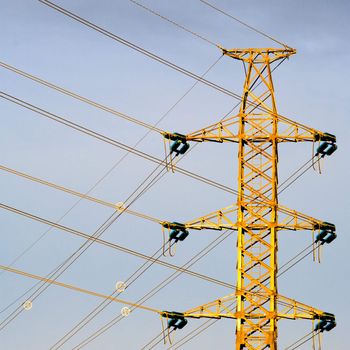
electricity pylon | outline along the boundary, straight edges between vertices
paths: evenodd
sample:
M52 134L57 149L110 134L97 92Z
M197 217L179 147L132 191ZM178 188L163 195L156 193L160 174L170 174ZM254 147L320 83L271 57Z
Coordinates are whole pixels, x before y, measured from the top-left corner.
M235 293L181 313L163 311L162 316L170 319L169 326L181 329L185 323L180 321L186 318L236 318L236 350L247 349L277 349L277 321L282 318L293 319L319 319L322 323L320 330L329 330L335 327L335 319L333 314L327 313L278 294L277 283L278 262L277 258L278 244L278 231L283 230L301 230L320 231L316 241L320 244L329 243L336 238L334 225L311 217L279 205L277 188L278 184L278 144L282 142L322 142L318 149L317 155L321 157L332 154L336 149L336 139L334 135L323 133L279 115L276 107L271 68L271 64L279 60L283 60L296 53L295 49L287 48L276 49L272 48L236 49L228 50L221 48L224 55L244 62L246 76L244 84L243 95L239 113L210 126L186 135L165 133L166 138L174 141L171 150L176 153L184 153L188 148L188 141L236 142L238 146L238 196L236 204L183 224L175 223L164 223L164 227L172 229L171 238L182 241L188 234L187 229L226 229L237 230L237 285Z

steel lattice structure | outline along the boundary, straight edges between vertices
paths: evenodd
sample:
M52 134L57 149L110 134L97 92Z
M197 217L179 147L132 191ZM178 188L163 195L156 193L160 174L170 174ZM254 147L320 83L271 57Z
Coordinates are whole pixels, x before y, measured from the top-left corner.
M175 320L186 318L219 318L223 317L236 319L236 350L247 349L252 350L277 349L277 323L280 318L295 319L320 319L331 328L335 326L334 315L319 310L278 294L277 282L278 262L277 258L278 244L278 231L283 230L300 230L321 231L324 237L326 233L335 239L335 225L311 217L279 205L277 189L278 183L278 143L283 142L310 142L323 141L323 150L328 147L330 155L336 148L334 135L323 133L282 116L277 113L271 67L271 63L287 58L297 52L293 49L287 47L282 49L264 48L222 50L225 55L244 62L246 75L244 84L243 95L239 113L210 126L187 135L168 134L164 137L176 141L173 150L181 152L181 146L187 150L189 141L236 142L238 146L238 196L236 204L183 224L173 223L164 225L178 232L188 229L230 229L237 230L237 288L236 292L204 305L199 306L182 313L163 312L162 316L174 320L168 324L176 327ZM181 235L172 235L178 239ZM236 308L231 310L234 303Z

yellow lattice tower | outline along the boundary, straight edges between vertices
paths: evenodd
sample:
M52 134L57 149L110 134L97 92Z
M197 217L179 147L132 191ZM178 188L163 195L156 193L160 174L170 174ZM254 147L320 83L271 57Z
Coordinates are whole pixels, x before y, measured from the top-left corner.
M236 204L183 224L164 222L164 226L174 230L173 237L181 237L181 233L188 229L230 229L237 230L237 289L235 293L179 314L165 311L162 316L175 320L189 317L196 318L202 317L217 318L236 318L236 350L247 349L277 349L277 321L282 318L320 319L330 328L335 326L334 316L278 294L277 287L277 271L278 231L283 230L318 230L322 232L321 237L328 235L329 241L335 238L335 226L279 205L277 192L278 180L278 142L309 142L324 141L319 156L333 153L336 148L334 135L323 133L293 121L278 114L276 106L271 70L271 63L294 55L296 50L289 48L276 49L268 48L222 50L225 55L244 62L246 75L242 100L239 113L210 126L187 135L168 134L164 136L175 141L175 147L171 150L182 153L181 148L188 149L187 141L203 142L238 142L238 198Z

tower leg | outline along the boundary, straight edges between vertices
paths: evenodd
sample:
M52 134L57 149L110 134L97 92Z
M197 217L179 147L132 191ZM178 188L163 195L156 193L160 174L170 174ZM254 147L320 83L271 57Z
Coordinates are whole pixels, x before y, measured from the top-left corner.
M239 163L238 188L239 193L237 205L238 209L237 274L237 311L238 317L236 323L236 350L247 349L277 349L277 311L276 307L277 285L276 281L277 265L277 181L277 143L276 136L278 132L277 116L270 66L270 54L266 52L250 52L242 59L248 67L244 87L243 98L240 110L238 159ZM252 107L252 103L262 105L267 112L258 112ZM255 138L256 134L268 136L264 141ZM267 204L259 202L253 199L260 199L263 195ZM260 314L259 318L253 315Z

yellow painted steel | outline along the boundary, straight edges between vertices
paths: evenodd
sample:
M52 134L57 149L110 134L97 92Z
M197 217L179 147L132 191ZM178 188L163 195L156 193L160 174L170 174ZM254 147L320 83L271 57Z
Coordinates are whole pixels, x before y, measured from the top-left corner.
M277 346L276 342L277 334L276 316L277 312L276 298L277 294L277 283L276 279L277 267L276 257L277 247L277 148L277 116L270 65L273 60L289 56L296 52L288 50L271 51L267 50L231 50L224 53L234 58L242 60L248 64L239 119L239 148L238 155L239 163L237 208L238 214L237 289L250 292L262 290L259 295L249 294L237 294L236 349L246 348L263 349L267 345L274 350ZM267 190L271 191L268 195L270 204L259 204L248 198L262 195ZM267 113L262 112L256 115L246 101L252 101L268 109ZM252 91L254 83L261 83L262 93L258 95ZM264 140L255 141L256 134L262 134L268 137ZM254 311L262 312L266 317L254 317ZM269 275L269 290L263 284ZM257 224L266 226L260 229L249 226ZM267 70L267 81L262 75Z
M184 223L185 228L189 229L198 230L206 229L219 230L227 229L232 230L238 230L239 226L237 215L238 205L234 204L190 221ZM312 217L288 208L277 204L276 208L279 218L276 228L280 230L307 230L311 231L328 230L334 230L334 225ZM252 222L249 226L250 229L265 229L269 228L269 220L265 218L263 211L261 215L253 210L249 206L245 206L244 210L249 214L254 215L259 218L259 221ZM264 206L268 208L273 204L272 203L255 200L254 197L247 197L252 198L252 202L254 202L262 208Z
M264 297L264 292L260 293L261 292L250 293L237 290L236 293L233 293L216 300L185 311L181 315L186 318L228 318L237 319L243 316L236 308L237 295L241 295L245 297L250 294L252 298ZM278 319L306 319L311 320L328 318L332 319L334 316L323 311L313 308L313 307L281 295L277 295L276 299L279 309L274 316ZM266 307L263 311L256 308L256 310L250 314L250 319L255 318L259 318L264 319L269 311ZM162 315L169 317L172 317L172 312L163 311Z
M278 241L277 235L279 230L335 230L334 225L311 217L279 205L277 192L278 178L278 142L311 142L322 141L335 142L335 136L321 132L291 120L278 114L275 101L274 89L271 71L271 63L289 57L297 52L290 48L275 49L271 48L225 49L221 48L225 55L244 62L246 74L242 100L238 115L224 119L220 122L186 135L185 140L190 141L234 142L238 143L238 198L235 204L183 224L189 229L237 229L237 291L233 294L184 312L183 317L236 318L236 350L247 349L252 350L277 349L277 321L282 318L297 319L320 319L334 316L282 296L278 294L277 281L278 259L277 261Z

